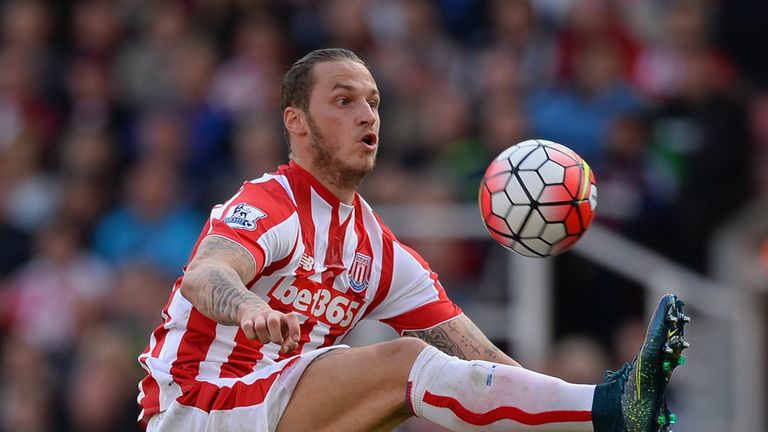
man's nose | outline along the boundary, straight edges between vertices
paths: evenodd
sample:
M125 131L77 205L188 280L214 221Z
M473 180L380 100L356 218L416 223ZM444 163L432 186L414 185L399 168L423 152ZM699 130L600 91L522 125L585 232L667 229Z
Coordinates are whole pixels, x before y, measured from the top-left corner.
M372 107L367 103L362 103L362 108L358 110L358 123L361 125L374 125L377 118L376 113Z

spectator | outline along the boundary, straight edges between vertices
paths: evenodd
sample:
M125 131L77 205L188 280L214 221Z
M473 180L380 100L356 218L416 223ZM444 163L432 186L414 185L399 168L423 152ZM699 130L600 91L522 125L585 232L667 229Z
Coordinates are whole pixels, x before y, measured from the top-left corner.
M685 79L685 57L703 51L710 57L720 80L719 85L724 87L731 84L735 77L733 68L726 56L711 47L711 31L704 8L697 2L689 0L676 0L668 5L660 19L664 24L649 45L643 48L635 65L633 76L639 90L652 97L660 99L671 97L682 86Z
M599 174L600 194L600 210L596 215L597 220L630 238L646 245L661 248L673 234L667 228L667 218L677 192L672 174L654 158L651 147L648 119L640 114L630 114L619 117L610 125L605 141L604 158L597 161L592 168Z
M548 374L554 374L569 382L580 383L599 382L603 377L605 370L611 366L608 360L608 355L601 345L587 337L583 336L570 335L557 342L553 348L553 352L547 357L551 359L544 368Z
M60 385L50 363L40 348L34 346L27 343L22 339L13 337L8 339L2 347L0 365L3 372L0 382L0 430L7 431L32 432L44 432L54 430L54 425L60 422L55 409L57 404L56 392Z
M72 430L87 432L128 432L137 429L133 423L135 419L135 382L140 376L132 366L129 340L121 333L105 326L96 326L83 336L75 361L72 378L66 393L68 414Z
M721 87L714 58L705 51L696 51L684 57L685 79L675 94L655 111L651 134L653 141L653 151L673 173L678 192L672 217L675 236L669 247L674 258L699 271L706 269L705 257L706 246L712 229L740 208L750 195L749 166L747 160L749 138L747 134L745 103L738 95L725 91Z
M9 284L8 302L4 304L3 313L10 325L9 331L16 334L27 343L50 355L65 356L76 344L84 329L100 318L106 296L111 289L112 277L109 268L83 248L78 227L65 221L53 221L38 232L35 243L36 249L32 258L14 275Z
M606 0L574 0L569 3L566 20L557 37L557 78L565 83L578 78L578 61L594 46L610 40L615 46L615 67L617 75L628 79L633 66L639 49L638 44L623 25L621 16L616 11L614 2Z
M69 128L78 131L94 133L111 133L117 138L123 138L132 118L129 111L117 101L114 92L114 81L110 64L85 57L75 58L69 65L66 74L66 90L68 111L66 117Z
M172 75L172 63L176 50L188 32L188 17L180 2L169 0L147 3L149 11L138 33L142 36L137 40L132 40L130 45L120 50L117 60L117 75L120 100L126 105L135 109L156 108L174 101L176 88Z
M551 37L546 33L541 31L534 8L529 0L495 0L490 3L491 37L490 44L481 57L479 70L473 75L479 78L474 85L481 88L480 95L485 96L506 94L525 95L530 89L550 86L553 82L555 74L555 48Z
M203 220L201 216L184 202L184 192L179 183L180 179L177 167L166 161L155 159L141 160L129 173L125 185L125 202L104 217L99 223L94 236L94 249L102 256L118 267L131 262L139 262L154 265L166 274L175 275L186 261L197 237Z
M266 116L270 117L278 115L274 107L279 106L279 89L271 83L277 82L286 62L287 47L273 17L265 16L255 16L246 19L238 25L233 44L233 54L218 67L211 89L211 97L214 105L223 109L236 120L241 121Z
M768 196L768 91L762 91L753 98L749 105L748 121L752 144L750 151L755 156L752 160L752 171L753 183L759 196Z
M121 36L123 23L119 18L117 7L117 3L101 0L86 0L75 3L72 15L72 27L74 50L73 48L73 57L88 58L98 62L110 63Z
M542 137L565 144L591 163L597 163L602 157L601 145L613 120L620 113L638 109L643 105L634 90L622 76L620 52L619 47L610 40L606 40L581 47L580 54L574 65L573 85L533 92L529 102L529 114L533 136Z

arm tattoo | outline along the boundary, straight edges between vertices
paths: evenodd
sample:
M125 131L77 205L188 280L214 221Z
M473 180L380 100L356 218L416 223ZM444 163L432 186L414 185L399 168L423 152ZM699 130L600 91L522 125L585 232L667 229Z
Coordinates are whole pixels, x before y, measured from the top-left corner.
M428 330L408 331L403 335L416 337L423 340L433 346L450 355L467 360L479 359L503 363L507 363L507 356L488 340L482 332L465 315Z
M453 339L448 334L441 326L430 329L417 331L409 331L404 333L405 336L410 336L418 338L437 348L447 354L453 356L463 359L466 359L461 349Z
M202 242L195 259L200 259L203 264L191 265L189 270L184 277L184 285L191 287L186 291L192 294L189 300L205 315L224 325L239 325L238 312L241 305L251 302L264 303L244 286L242 279L253 275L255 266L252 258L244 248L229 240L219 237L208 237ZM211 263L205 263L207 258L220 258Z
M209 236L204 239L195 255L196 257L221 256L225 258L227 263L238 273L243 280L247 280L253 277L256 270L253 256L242 246L229 239L219 236Z
M235 275L218 268L209 268L203 277L201 289L211 292L207 299L203 298L202 311L222 324L229 325L239 325L238 312L240 305L249 301L253 301L257 296L244 288L241 281Z

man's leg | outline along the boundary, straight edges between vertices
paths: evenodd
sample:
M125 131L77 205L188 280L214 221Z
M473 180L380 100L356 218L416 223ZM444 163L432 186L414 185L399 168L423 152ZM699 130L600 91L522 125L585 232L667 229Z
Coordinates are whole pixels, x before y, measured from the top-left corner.
M297 385L277 428L277 432L316 431L389 431L412 415L405 404L406 387L410 370L419 354L428 344L416 338L403 338L364 347L334 350L320 357L307 367Z
M609 432L627 431L640 432L665 430L674 420L666 408L665 391L672 369L681 362L681 352L684 347L682 303L671 295L663 298L651 322L646 339L635 362L627 366L608 383L598 386L572 384L521 368L478 361L466 361L446 355L416 339L405 338L368 347L345 350L317 360L305 370L281 421L277 431L338 431L389 430L413 413L455 431L483 431L558 430Z

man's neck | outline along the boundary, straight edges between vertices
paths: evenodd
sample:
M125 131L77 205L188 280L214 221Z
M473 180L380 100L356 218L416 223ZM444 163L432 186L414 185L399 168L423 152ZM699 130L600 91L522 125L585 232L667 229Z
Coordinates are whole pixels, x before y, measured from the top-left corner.
M349 188L340 186L331 178L315 167L312 164L304 163L292 157L293 162L309 173L310 175L327 189L343 203L349 205L353 205L356 191L356 188Z

